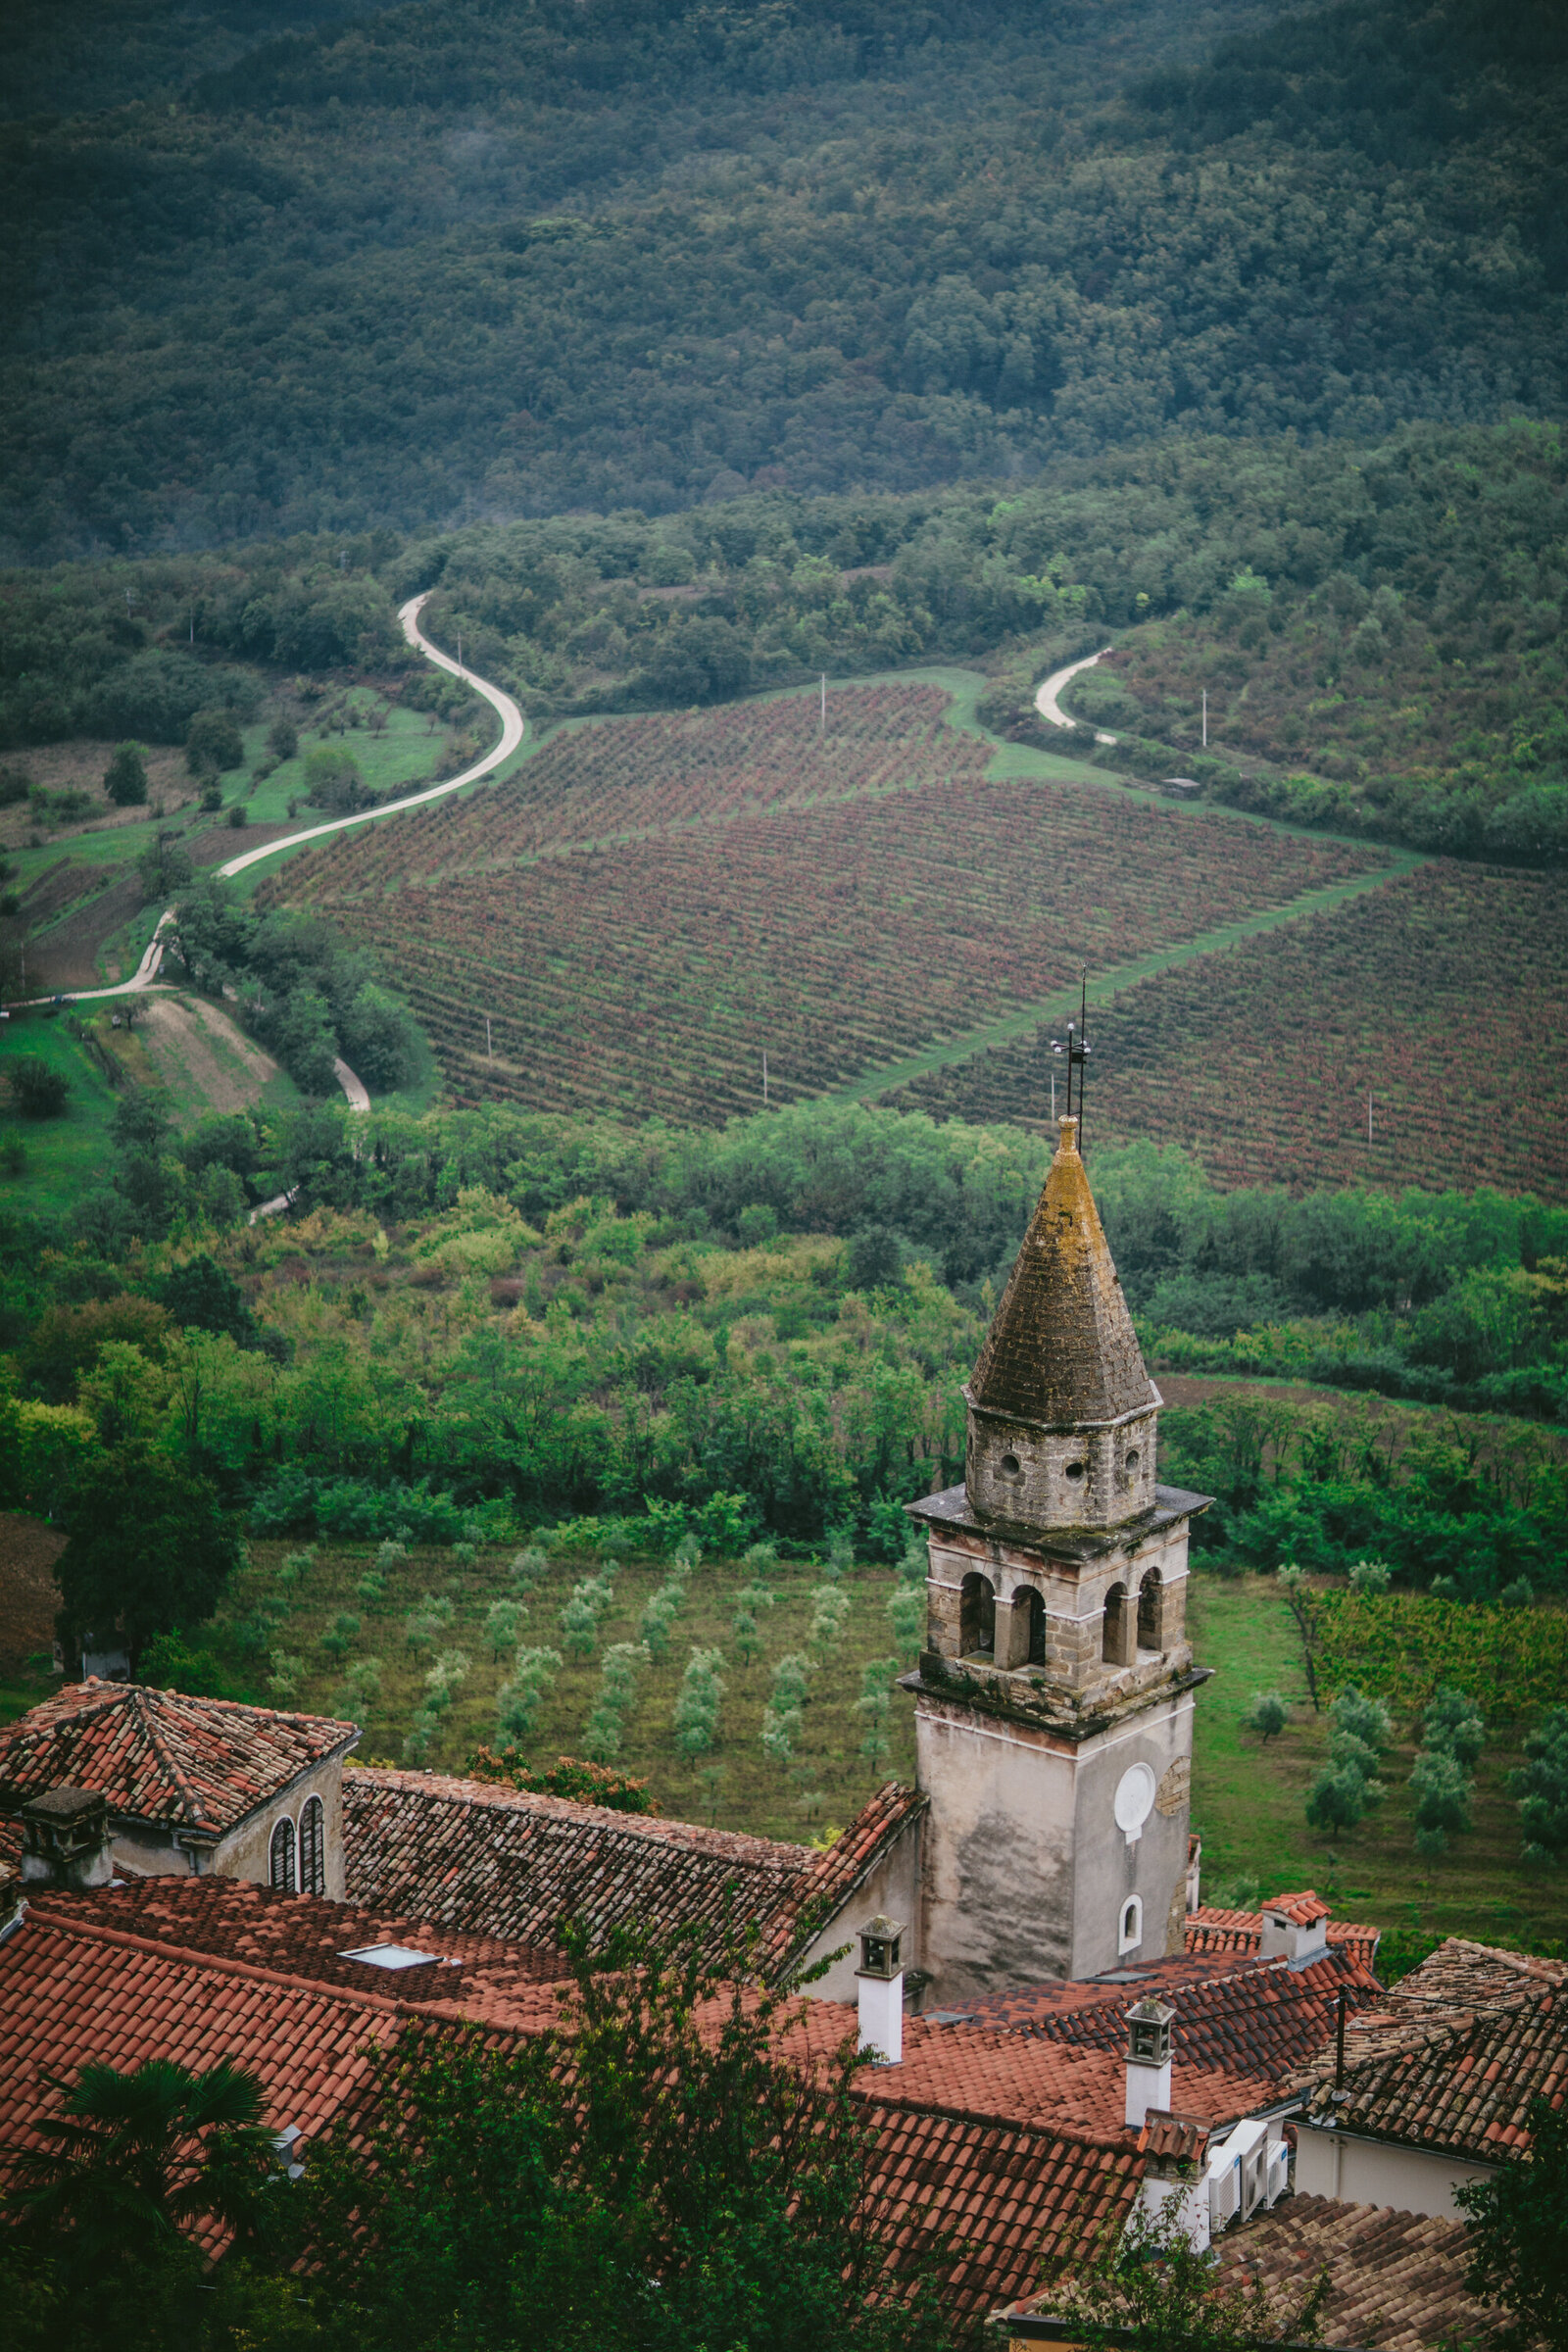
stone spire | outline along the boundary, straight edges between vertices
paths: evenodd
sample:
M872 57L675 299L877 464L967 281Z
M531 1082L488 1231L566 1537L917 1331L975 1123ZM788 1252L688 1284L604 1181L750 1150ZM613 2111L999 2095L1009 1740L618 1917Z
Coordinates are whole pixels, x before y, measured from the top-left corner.
M972 1506L983 1515L1034 1526L1107 1525L1152 1503L1153 1417L1162 1401L1148 1374L1077 1148L1077 1119L1059 1120L1060 1140L1043 1193L967 1389L969 1439L966 1482Z

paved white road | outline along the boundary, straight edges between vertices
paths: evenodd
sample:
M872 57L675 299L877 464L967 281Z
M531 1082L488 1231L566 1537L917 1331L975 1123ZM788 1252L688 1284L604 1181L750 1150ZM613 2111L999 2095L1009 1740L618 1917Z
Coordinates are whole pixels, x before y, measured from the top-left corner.
M410 599L398 613L406 639L435 664L461 679L498 711L502 721L502 736L486 755L456 776L392 803L280 837L238 856L217 869L222 878L232 878L257 863L305 843L388 817L446 797L495 769L520 746L527 728L515 701L429 643L418 628L419 615L432 590ZM156 985L165 950L164 934L174 919L174 908L165 910L134 973L127 981L96 989L66 992L73 1004L141 993ZM355 1112L368 1112L371 1102L362 1082L340 1058L333 1063L340 1087ZM257 1213L266 1214L284 1204L280 1199ZM22 1002L40 1005L53 1000L41 998Z
M1099 652L1062 667L1046 678L1037 691L1036 706L1043 716L1058 727L1069 728L1079 723L1060 709L1057 697L1071 679L1081 671L1098 663L1113 648L1107 647ZM1096 742L1112 746L1118 739L1112 734L1096 729Z

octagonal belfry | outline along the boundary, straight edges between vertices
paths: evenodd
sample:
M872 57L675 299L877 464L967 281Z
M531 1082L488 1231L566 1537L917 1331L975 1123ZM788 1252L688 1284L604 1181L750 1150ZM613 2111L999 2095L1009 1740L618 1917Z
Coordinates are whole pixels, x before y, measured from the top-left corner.
M1150 1379L1077 1149L1077 1119L1067 1118L1037 1208L968 1386L965 1483L908 1507L928 1532L927 1637L918 1671L904 1683L915 1695L919 1781L928 1797L923 1958L940 1999L1060 1976L1083 1977L1180 1948L1187 1874L1193 1694L1206 1674L1195 1666L1184 1625L1190 1524L1210 1498L1156 1483L1158 1392Z

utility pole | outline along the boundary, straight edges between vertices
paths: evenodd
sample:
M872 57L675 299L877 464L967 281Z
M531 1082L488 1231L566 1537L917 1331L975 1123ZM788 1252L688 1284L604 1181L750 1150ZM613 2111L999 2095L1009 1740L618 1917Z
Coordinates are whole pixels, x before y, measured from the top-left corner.
M764 1108L769 1107L769 1087L767 1054L764 1049L762 1055L762 1085Z
M820 684L821 701L820 706L819 734L825 735L825 711L826 684L825 673L822 673Z
M1367 1106L1367 1133L1369 1148L1373 1142L1373 1099L1371 1090L1369 1088Z
M458 665L461 672L463 664L461 631L459 631L457 639L458 653Z
M1206 688L1202 692L1202 743L1203 749L1207 747Z
M493 1049L491 1016L486 1015L487 1058L493 1059Z

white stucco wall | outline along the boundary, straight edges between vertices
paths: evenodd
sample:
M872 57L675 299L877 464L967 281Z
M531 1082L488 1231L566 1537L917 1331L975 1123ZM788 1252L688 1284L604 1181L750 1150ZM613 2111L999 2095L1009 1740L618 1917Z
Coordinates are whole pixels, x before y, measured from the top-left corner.
M111 1853L116 1867L127 1876L215 1875L269 1885L270 1840L274 1825L285 1816L293 1823L297 1840L299 1817L309 1796L319 1796L323 1807L325 1893L331 1900L345 1899L342 1788L343 1751L308 1767L281 1790L249 1813L216 1843L182 1844L176 1835L161 1826L117 1819L112 1826Z
M858 1997L858 1931L864 1924L881 1915L903 1922L906 1931L900 1950L906 1970L923 1966L920 1955L922 1814L915 1814L807 1949L805 1965L810 1965L846 1944L850 1947L819 1982L807 1988L812 1997L855 2003Z
M1041 1730L924 1693L916 1701L917 1780L931 1802L924 1837L924 1966L933 1981L927 2003L1061 1977L1084 1978L1134 1959L1165 1955L1172 1917L1184 1914L1193 1704L1191 1691L1157 1697L1135 1716L1077 1745ZM1162 1797L1131 1843L1113 1815L1117 1787L1134 1763L1147 1764ZM1126 1898L1137 1893L1143 1904L1143 1939L1132 1953L1118 1952L1118 1930Z
M1349 2204L1363 2204L1433 2217L1456 2218L1460 2213L1451 2193L1460 2184L1490 2178L1495 2168L1475 2164L1439 2152L1401 2146L1298 2123L1294 2183L1298 2191Z

